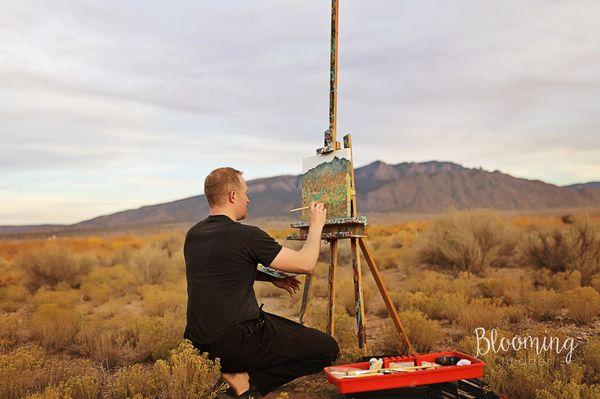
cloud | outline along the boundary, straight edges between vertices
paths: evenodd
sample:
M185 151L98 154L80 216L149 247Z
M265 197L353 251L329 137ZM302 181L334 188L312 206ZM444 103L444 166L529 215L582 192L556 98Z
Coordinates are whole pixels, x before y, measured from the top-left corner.
M329 3L314 0L233 2L140 2L89 1L83 2L26 0L0 4L0 186L12 185L24 207L0 218L0 223L40 220L57 222L78 220L99 213L197 194L200 180L213 168L227 163L244 170L247 178L301 172L301 159L319 147L328 122ZM538 1L491 3L468 1L445 2L439 1L401 2L387 0L367 1L343 1L340 6L339 136L352 132L357 166L379 159L392 163L436 159L447 160L560 184L600 179L600 43L600 4L593 1L562 2ZM35 208L38 198L60 197L65 213ZM68 206L74 201L88 202L90 206ZM99 194L106 205L94 205Z

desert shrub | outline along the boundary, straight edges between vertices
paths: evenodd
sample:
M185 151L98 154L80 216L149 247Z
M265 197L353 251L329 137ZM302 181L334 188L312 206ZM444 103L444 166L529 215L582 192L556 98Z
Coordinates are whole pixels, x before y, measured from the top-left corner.
M516 229L502 218L499 214L491 211L466 211L464 212L452 212L433 220L430 226L415 242L413 257L417 264L432 264L455 272L464 271L479 274L488 266L504 266L513 254L518 238Z
M445 292L438 295L427 294L422 292L416 292L403 295L400 306L404 310L415 309L421 311L433 319L438 320L456 320L461 311L467 304L467 300L464 295L457 293L451 293Z
M25 399L96 399L100 398L102 385L101 384L101 379L97 376L80 376L72 377L55 385L47 386L42 393L37 393L26 396Z
M562 312L560 295L551 289L549 290L544 289L530 292L527 297L528 308L532 316L537 320L543 321L546 320L551 320L562 314Z
M524 293L530 291L532 288L530 280L523 278L504 276L500 277L488 278L481 281L476 285L484 297L489 298L500 298L505 304L510 305L518 304L522 302Z
M63 349L72 342L79 329L80 318L77 312L72 308L62 308L55 304L41 304L33 314L31 318L31 329L33 337L46 349L51 350Z
M178 345L183 334L184 324L184 318L171 315L163 317L132 317L128 315L122 315L107 320L99 317L89 318L83 322L80 332L76 335L77 348L79 352L108 368L112 368L116 366L125 366L140 362L159 359L168 355L169 351Z
M21 325L22 321L14 315L10 314L0 314L0 353L3 353L14 346L17 342L17 333Z
M588 382L593 383L600 383L600 336L595 336L589 338L584 347L582 353L582 360L581 362L584 368L584 374Z
M593 399L600 398L600 385L589 386L575 381L559 381L561 380L552 382L549 386L537 390L536 393L535 399L571 399L575 398L584 399Z
M61 284L59 284L53 288L43 287L38 290L34 295L31 302L37 306L44 304L52 303L62 307L68 307L76 305L81 299L81 295L80 291L66 287L61 287Z
M527 263L540 268L547 268L554 272L562 272L576 270L580 272L583 284L588 284L593 276L600 272L600 228L598 223L592 222L587 216L576 218L576 222L565 229L542 230L531 232L526 243L522 250L524 258Z
M15 399L31 394L42 392L45 387L59 384L74 377L83 376L97 376L98 372L92 365L89 360L73 358L62 356L48 356L41 347L36 346L30 347L20 347L9 353L0 356L0 398L7 399Z
M141 283L148 284L158 284L163 283L167 275L172 264L172 261L166 251L150 245L142 248L133 255L130 262L131 269Z
M183 341L177 348L172 350L168 359L156 361L153 366L149 367L138 365L131 366L117 371L111 378L107 385L107 391L111 398L120 399L130 398L139 395L146 397L155 397L175 399L185 399L195 397L211 399L215 397L225 386L219 382L220 374L220 363L218 359L211 361L206 353L201 354L193 347L189 341Z
M506 319L509 323L517 324L522 322L526 320L528 312L526 306L522 305L511 305L503 307L504 314Z
M184 235L180 234L170 233L166 233L154 239L151 245L162 250L166 252L169 257L183 252Z
M486 370L488 381L496 390L512 398L529 398L548 397L540 395L557 381L565 384L571 381L581 385L581 367L574 363L568 365L564 364L562 357L557 357L553 352L544 352L538 355L533 351L520 351L512 356L497 356L494 362L489 362Z
M109 300L109 298L117 298L122 296L128 292L133 292L137 282L135 275L123 265L118 265L110 267L97 267L92 269L89 274L83 280L80 288L85 300L89 300L95 304L100 304Z
M72 287L78 287L83 276L87 274L91 267L94 259L84 254L74 254L66 247L59 244L47 244L42 247L30 251L21 255L16 261L17 265L24 273L26 285L33 290L37 289L45 285L54 286L62 282L67 284Z
M479 298L472 301L462 308L459 313L457 318L456 323L465 333L471 333L478 327L482 327L487 329L496 327L500 327L504 325L508 322L508 316L505 307L502 307L502 301L496 298L492 299L486 298Z
M14 312L21 308L30 296L30 294L24 286L20 285L7 285L0 288L0 311L10 312Z
M334 335L340 349L338 360L340 362L352 362L359 357L366 355L366 352L358 348L357 331L356 318L344 313L339 313L335 315L335 328ZM325 319L323 324L327 324Z
M561 295L561 302L566 311L566 316L578 323L588 323L594 320L600 313L600 294L594 289L590 287L581 287L568 291Z
M599 292L600 292L600 274L595 274L591 279L590 285Z
M168 313L175 313L180 314L184 313L187 301L187 295L185 290L179 290L171 286L146 285L139 288L142 296L142 306L146 314L153 316L163 316ZM286 292L274 286L273 287L280 291Z
M437 321L428 319L426 315L419 311L411 310L400 312L399 316L407 332L409 339L417 352L424 353L431 351L435 346L443 337L443 332L441 327ZM395 328L388 323L385 328L384 340L383 344L385 348L399 354L408 353L408 348L403 337L399 335Z

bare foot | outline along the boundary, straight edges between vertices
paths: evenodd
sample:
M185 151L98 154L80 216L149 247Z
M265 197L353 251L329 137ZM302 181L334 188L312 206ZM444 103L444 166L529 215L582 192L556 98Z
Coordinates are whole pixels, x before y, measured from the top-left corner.
M249 376L247 372L241 373L222 373L223 378L229 385L232 388L236 395L239 395L249 390L250 388L249 380Z

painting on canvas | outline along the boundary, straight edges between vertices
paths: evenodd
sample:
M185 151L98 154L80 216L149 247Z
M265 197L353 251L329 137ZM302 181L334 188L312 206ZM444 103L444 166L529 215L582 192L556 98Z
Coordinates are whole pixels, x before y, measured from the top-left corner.
M302 202L303 206L310 204L311 201L324 202L327 209L327 219L343 217L349 217L351 213L350 198L351 200L351 174L352 170L351 153L351 149L341 149L322 155L311 156L303 159L302 194ZM304 210L302 216L303 221L308 219L308 211Z

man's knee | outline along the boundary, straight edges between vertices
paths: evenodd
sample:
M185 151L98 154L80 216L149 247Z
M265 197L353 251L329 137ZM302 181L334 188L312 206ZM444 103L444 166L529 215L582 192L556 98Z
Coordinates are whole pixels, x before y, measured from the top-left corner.
M336 359L339 353L339 347L335 339L330 335L323 333L322 335L321 352L324 357L332 362Z

